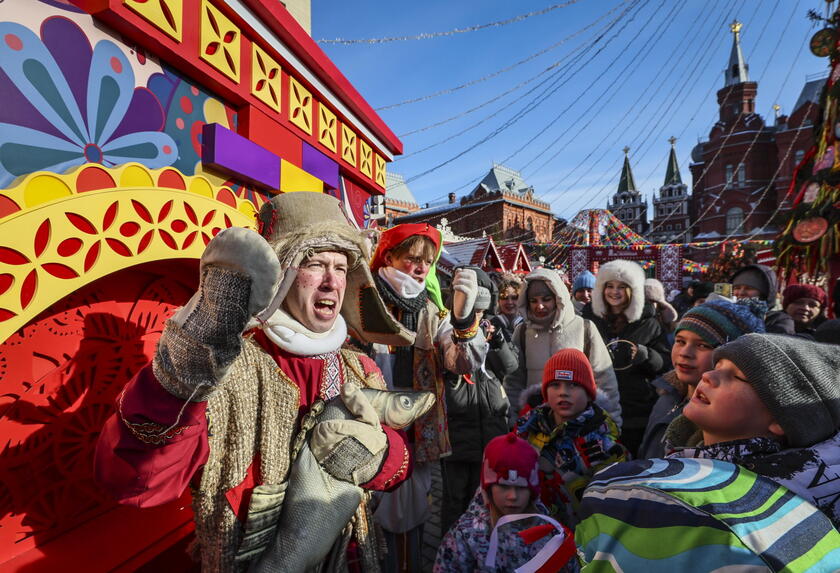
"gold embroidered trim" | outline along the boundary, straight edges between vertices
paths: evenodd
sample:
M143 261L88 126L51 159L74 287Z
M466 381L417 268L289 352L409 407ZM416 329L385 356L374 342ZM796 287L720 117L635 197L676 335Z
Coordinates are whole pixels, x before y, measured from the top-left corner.
M154 422L136 423L128 421L123 414L123 401L126 388L123 388L118 400L118 411L121 420L133 435L142 442L149 444L162 444L167 440L171 439L180 434L190 427L189 425L175 426L166 426Z

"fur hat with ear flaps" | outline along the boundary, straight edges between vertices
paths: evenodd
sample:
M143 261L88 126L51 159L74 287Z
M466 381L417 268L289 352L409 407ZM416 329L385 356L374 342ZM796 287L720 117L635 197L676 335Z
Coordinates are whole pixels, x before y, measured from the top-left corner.
M603 297L605 284L609 281L617 281L627 284L630 288L630 302L624 313L629 323L641 318L645 302L644 290L645 280L645 273L641 266L634 262L623 260L614 260L600 266L592 294L592 310L597 316L604 317L609 312Z
M404 328L387 310L377 290L368 266L370 254L365 234L351 225L344 214L338 199L329 195L309 192L294 192L277 195L262 206L258 216L261 233L277 254L283 272L273 301L257 318L265 321L278 309L295 279L298 266L307 258L318 252L337 251L346 254L348 261L347 284L341 312L350 334L364 343L373 342L398 346L413 344L413 334Z

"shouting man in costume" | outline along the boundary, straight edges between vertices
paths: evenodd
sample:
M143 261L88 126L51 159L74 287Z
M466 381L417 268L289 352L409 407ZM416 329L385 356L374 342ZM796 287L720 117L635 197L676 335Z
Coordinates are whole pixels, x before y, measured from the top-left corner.
M390 388L400 390L433 391L436 397L435 407L416 422L409 436L417 462L412 477L393 493L382 496L374 517L385 531L388 547L385 571L420 571L422 565L420 561L423 524L429 516L428 495L431 485L431 464L452 453L446 418L444 374L447 370L455 375L468 375L481 369L488 347L484 336L476 336L480 329L474 308L479 289L475 270L457 269L452 282L452 314L444 307L434 267L442 248L441 232L425 223L398 225L382 233L371 266L379 292L388 308L404 327L416 334L414 345L401 347L374 344L372 350Z
M380 371L369 357L341 348L349 333L363 342L408 345L414 337L390 316L377 293L367 263L367 246L361 233L349 225L336 198L315 193L293 193L276 196L260 212L262 235L240 227L223 230L209 243L201 261L199 290L167 323L152 362L128 384L118 400L117 413L105 424L97 447L96 472L98 480L123 503L146 508L176 499L191 485L202 571L286 570L274 535L280 519L299 520L298 531L317 531L319 526L303 512L281 512L300 431L312 429L309 445L321 471L367 490L392 490L410 474L410 457L403 435L378 422L360 388L386 389ZM379 554L366 504L361 503L320 570L379 570ZM314 418L317 401L342 400L350 414L348 420L321 422Z

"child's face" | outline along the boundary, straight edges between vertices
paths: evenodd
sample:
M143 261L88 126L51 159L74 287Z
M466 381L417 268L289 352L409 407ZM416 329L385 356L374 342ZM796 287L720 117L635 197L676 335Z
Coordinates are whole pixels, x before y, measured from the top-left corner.
M630 290L628 284L618 281L607 281L604 286L603 295L604 301L607 306L616 309L622 309L628 305L630 301Z
M515 315L518 310L518 290L511 288L506 288L499 296L499 306L501 313L510 316Z
M523 512L527 506L530 500L530 491L528 487L511 485L493 484L490 488L492 500L493 503L502 515L509 515Z
M583 303L587 303L591 302L592 289L587 287L578 289L579 290L575 291L574 296L575 300Z
M691 385L697 385L703 373L713 369L713 356L714 348L705 341L698 335L688 330L680 330L675 337L675 341L672 347L671 356L677 378L682 382Z
M390 252L385 255L385 263L399 270L415 279L418 283L422 283L425 279L429 271L433 261L424 255L424 247L422 243L417 243L408 251L399 255L395 255Z
M553 293L544 281L538 280L529 284L527 293L529 310L532 316L536 319L544 319L552 316L556 308L556 301Z
M546 391L546 401L554 415L555 421L559 423L573 419L586 409L589 399L588 395L583 387L572 382L566 381L554 381L547 386Z
M746 378L743 372L733 363L725 358L716 363L714 370L704 373L692 397L685 407L683 413L703 431L704 443L708 445L721 442L758 437L782 436L783 432Z

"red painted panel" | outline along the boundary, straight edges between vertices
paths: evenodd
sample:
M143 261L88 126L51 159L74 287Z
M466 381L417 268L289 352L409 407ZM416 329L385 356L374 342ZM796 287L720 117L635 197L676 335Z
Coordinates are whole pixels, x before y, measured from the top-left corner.
M302 142L300 138L291 132L280 123L255 107L248 105L239 110L239 134L247 138L297 166L302 165Z
M188 494L178 502L146 511L118 506L93 482L93 450L100 428L114 410L114 400L124 385L150 358L166 318L190 297L196 285L197 261L167 261L129 268L88 285L47 309L0 346L0 435L4 436L0 459L0 570L55 571L77 564L89 571L110 570L142 554L141 564L189 533L191 518Z

